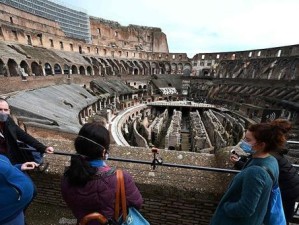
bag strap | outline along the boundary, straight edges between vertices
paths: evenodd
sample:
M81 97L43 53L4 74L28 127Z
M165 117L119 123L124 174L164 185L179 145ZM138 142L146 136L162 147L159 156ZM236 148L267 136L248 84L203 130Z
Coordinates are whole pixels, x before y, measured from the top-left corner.
M83 217L80 222L79 225L84 225L88 224L89 221L95 220L99 222L101 223L99 224L106 224L104 225L108 224L108 221L102 214L98 213L94 212L96 213L91 213Z
M275 177L274 176L268 167L264 166L259 166L261 167L265 170L267 171L270 176L272 180L273 184L272 186L274 186L275 182Z
M116 179L117 177L116 191L115 210L114 218L116 222L117 221L118 221L120 214L120 206L122 210L123 221L124 219L125 221L127 216L126 197L125 190L124 179L122 170L116 170Z

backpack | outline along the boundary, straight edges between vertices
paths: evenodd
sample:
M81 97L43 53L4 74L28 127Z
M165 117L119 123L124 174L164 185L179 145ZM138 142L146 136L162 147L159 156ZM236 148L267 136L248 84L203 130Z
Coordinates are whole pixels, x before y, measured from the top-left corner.
M264 225L286 225L286 221L283 207L282 202L280 189L278 185L279 184L275 184L275 180L273 175L270 170L266 167L262 166L262 168L266 170L270 176L273 182L273 184L269 200L266 214L264 218Z

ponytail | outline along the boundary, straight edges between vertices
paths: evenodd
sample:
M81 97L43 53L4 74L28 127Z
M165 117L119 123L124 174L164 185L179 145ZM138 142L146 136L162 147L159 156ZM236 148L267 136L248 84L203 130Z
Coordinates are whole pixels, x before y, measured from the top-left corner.
M97 168L90 166L89 162L86 159L86 158L80 155L76 155L71 157L71 162L70 166L66 171L64 174L68 180L71 185L78 186L85 186L88 181L92 179L92 177L96 174L97 170Z

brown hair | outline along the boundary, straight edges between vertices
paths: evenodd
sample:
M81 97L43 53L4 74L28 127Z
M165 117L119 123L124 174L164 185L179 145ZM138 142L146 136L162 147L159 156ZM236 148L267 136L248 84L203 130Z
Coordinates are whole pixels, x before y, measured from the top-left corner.
M283 148L284 145L286 141L286 134L290 131L291 127L290 123L286 120L278 119L275 122L275 120L269 123L262 123L256 124L249 126L248 131L252 132L253 135L257 142L263 142L265 143L265 147L264 152L271 152L276 151L279 149Z

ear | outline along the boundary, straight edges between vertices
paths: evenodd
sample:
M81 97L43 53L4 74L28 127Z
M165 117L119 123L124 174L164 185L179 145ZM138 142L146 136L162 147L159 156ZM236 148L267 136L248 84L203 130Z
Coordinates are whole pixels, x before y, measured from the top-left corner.
M259 148L264 150L266 146L266 143L265 142L261 142L259 143L258 144Z

